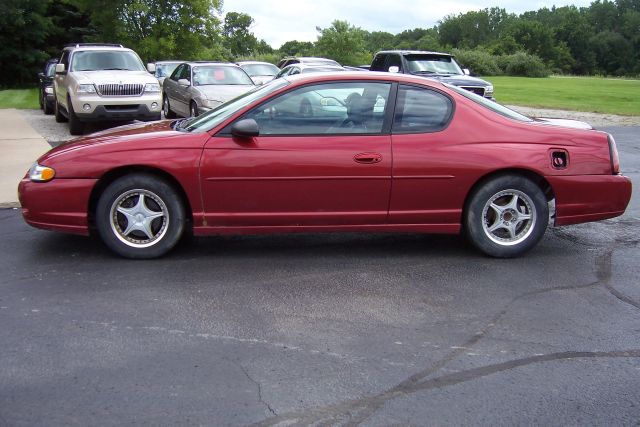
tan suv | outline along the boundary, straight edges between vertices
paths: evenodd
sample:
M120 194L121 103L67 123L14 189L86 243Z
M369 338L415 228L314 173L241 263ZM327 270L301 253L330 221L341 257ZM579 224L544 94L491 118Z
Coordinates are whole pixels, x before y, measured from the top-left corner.
M161 90L157 80L151 73L155 71L152 64L147 71L135 52L120 45L92 44L75 44L64 48L59 62L56 67L56 74L54 82L54 109L56 122L68 121L71 135L79 135L83 133L85 123L99 121L125 121L140 120L147 121L160 120L162 103Z

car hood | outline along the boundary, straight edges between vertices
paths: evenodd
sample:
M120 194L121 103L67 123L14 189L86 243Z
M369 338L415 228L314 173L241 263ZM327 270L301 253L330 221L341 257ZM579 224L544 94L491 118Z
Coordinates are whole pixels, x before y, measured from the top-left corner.
M485 87L491 85L491 83L481 79L475 77L464 75L445 75L419 74L419 76L434 79L442 82L451 84L455 86L480 86Z
M274 79L274 76L270 75L263 75L265 76L259 75L261 76L251 76L251 78L256 85L261 85L266 83Z
M204 85L194 87L208 99L218 101L224 102L242 94L255 87L254 85Z
M173 130L172 125L176 120L164 120L155 122L138 122L128 125L121 126L74 139L64 143L54 148L42 156L38 161L44 162L64 154L92 147L110 144L129 144L154 139L161 140L165 137L179 136L185 133ZM153 138L149 137L153 134Z
M80 83L109 84L136 84L157 83L157 79L149 73L145 71L134 71L112 70L101 70L99 71L95 71L73 72L79 84Z

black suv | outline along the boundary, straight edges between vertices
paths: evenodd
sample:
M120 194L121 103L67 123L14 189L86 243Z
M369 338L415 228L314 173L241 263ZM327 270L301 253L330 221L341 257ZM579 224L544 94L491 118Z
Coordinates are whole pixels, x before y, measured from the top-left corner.
M484 80L470 76L467 69L462 70L451 54L437 52L392 50L378 52L375 56L370 67L370 71L397 72L431 78L463 88L486 98L493 100L494 89L492 84Z
M39 85L39 104L41 109L43 109L45 114L53 114L54 100L53 85L53 81L55 74L55 67L58 62L58 59L49 59L45 64L42 72L38 73Z

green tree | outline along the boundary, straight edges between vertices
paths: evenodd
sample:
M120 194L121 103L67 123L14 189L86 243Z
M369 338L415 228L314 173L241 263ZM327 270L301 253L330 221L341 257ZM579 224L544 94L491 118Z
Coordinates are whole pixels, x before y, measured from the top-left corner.
M156 60L174 58L189 60L202 59L227 59L230 53L224 49L220 35L220 23L216 16L221 12L221 0L68 0L82 11L88 13L97 34L88 38L92 41L121 43L137 51L144 60Z
M333 59L344 65L357 65L363 63L369 63L371 59L371 55L365 50L364 35L364 31L357 27L350 25L347 21L335 20L330 27L323 29L317 26L316 30L320 33L316 42L316 51L319 55Z
M296 40L292 40L286 42L282 44L278 50L282 56L310 56L314 55L314 51L315 47L313 42L301 42Z
M51 27L51 20L45 17L47 4L40 0L2 0L0 18L0 73L3 77L0 83L0 87L9 87L23 85L36 81L36 74L48 56L44 49L47 33Z
M250 30L250 28L254 21L250 15L244 13L228 12L225 17L223 27L224 45L230 52L233 57L245 56L257 50L259 44L257 39Z
M395 48L395 36L390 33L382 31L376 31L372 32L365 32L364 35L365 48L368 52L375 53L381 50L386 50Z

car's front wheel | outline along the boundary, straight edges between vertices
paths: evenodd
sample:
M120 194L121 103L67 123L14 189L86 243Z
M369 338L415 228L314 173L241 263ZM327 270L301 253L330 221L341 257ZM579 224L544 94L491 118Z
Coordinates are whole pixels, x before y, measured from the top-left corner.
M103 241L111 250L124 257L136 259L146 259L159 257L170 251L181 238L185 227L185 209L178 194L171 184L153 175L137 173L120 177L105 188L98 201L95 217L96 226Z
M63 123L67 121L67 119L62 113L60 109L60 106L56 97L54 100L54 111L55 121L58 123Z
M84 123L80 121L73 108L73 105L70 99L67 100L68 110L67 108L68 114L69 128L70 134L75 136L78 135L82 135L84 131Z
M176 118L176 114L171 109L168 96L165 94L163 98L163 112L166 119L171 119Z
M489 180L476 189L468 201L464 221L465 231L472 244L486 254L495 257L507 258L519 256L531 249L537 244L544 234L548 225L549 213L546 197L538 185L525 177L516 175L504 175Z

